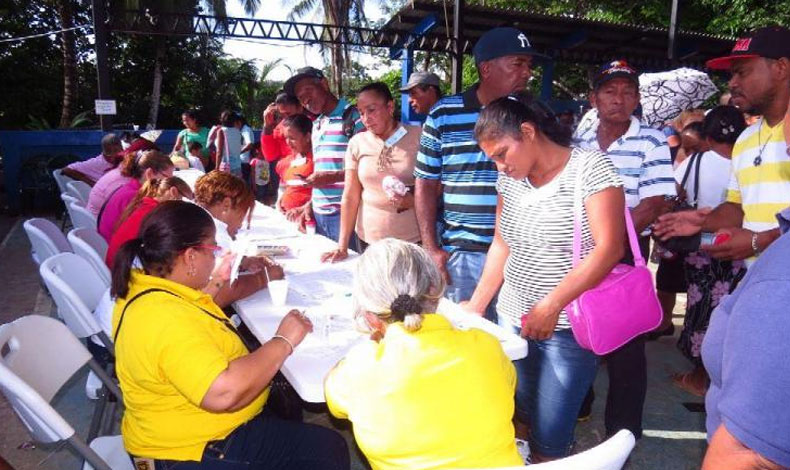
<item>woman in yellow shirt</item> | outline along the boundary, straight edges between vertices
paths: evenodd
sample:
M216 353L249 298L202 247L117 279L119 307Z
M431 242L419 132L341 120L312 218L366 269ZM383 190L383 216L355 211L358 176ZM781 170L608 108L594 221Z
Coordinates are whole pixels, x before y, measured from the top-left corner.
M352 420L356 441L374 470L406 469L487 468L524 465L516 451L514 429L511 421L514 412L515 370L496 338L480 330L457 331L443 316L434 313L444 288L442 277L426 252L415 244L389 238L371 244L357 263L354 285L355 317L359 325L370 332L373 340L355 347L330 373L325 382L325 396L332 415Z
M321 427L277 419L264 411L271 379L311 328L310 322L294 310L286 315L272 339L253 352L247 350L234 327L210 296L229 279L229 262L227 258L215 270L215 228L210 215L197 205L180 201L168 201L158 205L144 220L138 236L122 245L114 261L112 294L117 300L113 316L113 332L116 349L116 366L125 405L122 433L125 446L140 468L214 469L349 469L349 459L346 443L336 432ZM135 258L143 265L141 270L132 268Z

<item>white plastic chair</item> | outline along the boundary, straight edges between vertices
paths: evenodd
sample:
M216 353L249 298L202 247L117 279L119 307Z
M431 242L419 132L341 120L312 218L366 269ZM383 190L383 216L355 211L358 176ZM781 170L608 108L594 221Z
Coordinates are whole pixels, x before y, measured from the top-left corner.
M88 228L93 230L97 230L97 219L85 206L78 202L72 202L68 204L68 209L72 222L73 228Z
M73 253L61 253L46 260L40 266L40 273L58 308L58 313L75 336L79 338L98 337L102 345L114 356L114 348L109 336L109 332L105 330L93 314L108 289L104 281L87 260Z
M487 470L621 470L635 445L635 438L631 432L625 429L620 431L610 438L597 446L586 451L559 460L527 466L491 468Z
M121 436L105 436L92 440L89 446L50 404L54 396L71 377L87 364L100 378L109 391L121 399L120 391L110 378L92 358L85 346L61 323L54 319L38 315L30 315L0 326L0 389L35 440L42 443L67 442L85 459L83 470L134 470L130 459L123 446Z
M75 197L80 200L83 205L87 205L89 197L90 192L92 188L91 186L83 181L74 180L67 183L67 187L68 189L67 193Z
M85 228L75 228L69 232L67 238L74 252L88 261L105 282L106 287L110 287L111 283L111 274L107 266L104 261L108 248L108 244L95 229Z
M71 252L72 248L66 238L58 227L49 220L41 218L33 218L25 221L23 226L31 244L31 255L36 264L40 265L42 262L50 257L63 252Z
M60 193L68 193L68 188L67 184L70 182L76 181L68 176L63 174L61 169L57 169L53 171L53 176L59 189Z

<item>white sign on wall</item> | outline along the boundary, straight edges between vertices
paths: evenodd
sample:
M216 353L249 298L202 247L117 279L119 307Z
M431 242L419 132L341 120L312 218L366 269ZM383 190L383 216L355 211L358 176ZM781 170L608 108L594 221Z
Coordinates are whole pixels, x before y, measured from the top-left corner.
M95 102L95 113L98 115L116 115L116 100L100 100L96 99Z

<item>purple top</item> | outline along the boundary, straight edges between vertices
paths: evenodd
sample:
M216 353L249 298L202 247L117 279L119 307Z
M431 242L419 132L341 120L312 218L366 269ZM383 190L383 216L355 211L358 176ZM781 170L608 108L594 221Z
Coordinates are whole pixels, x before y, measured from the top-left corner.
M768 248L749 269L745 278L732 294L724 298L713 313L702 347L702 359L711 379L711 384L706 396L707 430L709 440L721 424L743 445L783 467L790 467L790 360L790 342L787 337L790 330L790 316L787 309L790 304L790 272L787 268L787 261L790 257L790 234L785 234L773 243Z
M93 187L90 193L87 208L94 216L98 216L102 206L106 202L109 197L115 190L129 182L131 178L122 175L119 166L104 174Z
M99 154L98 156L82 161L75 162L67 166L67 168L80 172L96 183L106 172L112 168L112 164L108 162L102 154Z
M98 231L102 236L109 243L115 228L116 223L125 209L134 198L136 194L142 185L135 179L130 179L126 184L120 187L115 193L111 195L102 214L98 224Z

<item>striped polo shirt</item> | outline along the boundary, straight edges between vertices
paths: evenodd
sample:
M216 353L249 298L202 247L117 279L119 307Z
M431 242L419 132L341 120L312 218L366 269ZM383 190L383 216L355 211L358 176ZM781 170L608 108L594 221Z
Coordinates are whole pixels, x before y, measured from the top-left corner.
M474 137L474 128L482 107L476 96L477 84L461 94L442 98L433 107L424 124L414 173L416 178L439 180L442 184L443 211L440 219L445 227L442 237L443 248L449 251L459 250L485 252L493 240L497 199L496 184L498 174L495 163L484 154Z
M655 196L676 196L676 186L669 148L665 136L661 131L642 125L638 119L632 116L630 125L625 134L611 144L608 149L601 149L597 139L597 135L599 120L583 129L580 127L574 136L574 144L582 148L605 151L611 159L623 180L627 207L634 209L643 199Z
M782 122L772 128L761 119L741 133L733 149L732 162L733 168L727 194L727 201L740 204L744 213L743 228L758 232L778 228L777 214L790 205L790 157L787 152L787 144L784 137Z
M344 160L349 138L343 132L343 115L346 109L352 105L346 99L340 99L332 113L319 115L313 123L312 134L312 141L315 172L336 171L344 171ZM323 215L332 215L339 212L344 183L341 181L327 186L314 187L312 193L312 206L315 213ZM354 120L354 135L364 129L358 110L354 109L351 113L349 118Z

